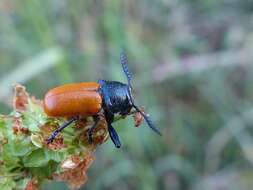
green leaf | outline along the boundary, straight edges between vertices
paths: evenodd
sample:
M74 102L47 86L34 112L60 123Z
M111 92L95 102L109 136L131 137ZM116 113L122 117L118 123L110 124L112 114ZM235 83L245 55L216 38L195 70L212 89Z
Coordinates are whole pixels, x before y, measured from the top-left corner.
M42 107L29 101L28 111L22 113L23 121L23 127L24 127L28 128L31 132L39 132L40 130L40 126L47 122L47 118L44 112L43 111Z
M52 174L53 173L55 172L59 164L53 161L49 161L47 166L42 167L36 167L30 168L30 171L33 176L37 176L35 177L40 181L42 181L46 179L44 178L49 178Z
M0 177L0 184L1 190L10 190L14 189L15 185L15 183L11 178L7 177Z
M39 148L42 148L43 146L43 139L41 135L39 134L31 134L31 141L33 145Z
M27 184L31 179L29 178L23 178L21 179L16 182L16 186L15 189L21 189L19 190L23 189L21 190L25 189L25 188Z
M57 151L49 150L45 150L45 153L48 160L52 160L56 162L60 162L64 160L67 156L67 155L66 151Z
M27 138L25 139L17 139L13 141L10 142L10 146L11 146L10 148L12 152L12 155L15 156L24 156L29 153L33 151L36 147L31 144L29 139Z
M7 139L14 138L14 135L11 128L12 124L12 119L8 119L10 118L6 119L0 118L0 141L4 141L2 140L9 138Z
M24 114L23 112L23 123L22 127L24 127L29 129L29 131L34 132L39 132L39 125L40 127L39 121L38 123L35 119L34 121L32 114L31 116L31 113L29 113L25 112Z
M7 144L3 146L2 157L4 163L6 168L8 171L12 169L17 167L18 165L19 160L18 157L12 155L12 153L11 146L10 146Z
M48 162L49 161L43 149L39 149L35 150L30 154L28 156L24 157L23 162L25 167L38 167L45 166Z
M29 112L35 115L36 115L36 121L42 124L46 122L47 118L46 114L44 112L43 108L37 104L36 104L29 100L29 104L28 111Z

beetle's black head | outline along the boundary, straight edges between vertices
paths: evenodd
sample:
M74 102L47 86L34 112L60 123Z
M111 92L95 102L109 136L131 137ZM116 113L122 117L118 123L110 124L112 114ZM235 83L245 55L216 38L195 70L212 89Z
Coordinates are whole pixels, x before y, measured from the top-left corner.
M151 129L158 134L161 135L160 131L157 129L149 117L149 116L144 113L135 105L134 100L132 94L132 89L131 80L132 76L128 68L126 55L122 52L120 56L120 60L124 73L125 73L127 78L128 84L120 83L122 82L110 81L100 80L98 81L100 85L100 94L102 95L103 99L103 107L106 112L113 115L117 113L121 115L127 115L131 110L133 108L141 114L144 118Z

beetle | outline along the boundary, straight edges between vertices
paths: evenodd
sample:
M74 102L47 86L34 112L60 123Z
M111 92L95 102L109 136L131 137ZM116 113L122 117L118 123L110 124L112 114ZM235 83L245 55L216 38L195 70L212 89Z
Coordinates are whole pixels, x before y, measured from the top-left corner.
M47 139L47 143L51 143L61 131L72 123L78 120L82 116L87 117L92 116L94 120L94 123L88 131L88 138L90 143L92 143L92 132L97 125L100 119L99 113L103 111L110 137L116 147L120 149L121 145L119 137L112 125L116 113L122 116L126 116L134 109L141 114L150 128L159 135L161 135L160 131L156 127L148 115L143 112L134 102L132 94L132 84L131 86L132 75L129 70L127 57L124 52L120 52L120 61L127 80L127 84L116 81L98 80L98 82L87 82L67 84L51 89L46 94L43 103L44 111L48 116L57 117L68 117L70 119L64 123L52 133L50 137Z

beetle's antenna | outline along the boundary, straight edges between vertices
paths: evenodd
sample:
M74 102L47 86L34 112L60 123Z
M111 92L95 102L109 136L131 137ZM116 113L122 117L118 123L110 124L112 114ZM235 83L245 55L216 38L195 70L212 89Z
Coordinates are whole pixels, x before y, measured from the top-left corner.
M152 121L149 117L148 115L147 115L138 108L139 107L134 104L134 101L131 95L130 89L131 89L132 89L131 81L132 77L132 75L129 70L128 66L128 62L127 57L124 51L123 50L120 54L120 61L124 72L127 78L128 84L128 86L131 88L129 89L128 90L128 91L130 95L130 97L129 97L131 101L133 106L144 118L148 125L153 131L159 135L163 135L161 133L156 127Z
M130 71L129 72L128 63L127 57L124 51L123 50L120 54L120 62L122 66L124 72L127 78L128 84L131 89L132 89L131 81L132 77L132 75Z
M148 115L147 115L140 110L137 106L133 104L133 106L144 118L150 128L156 133L161 136L162 135L160 131L158 130L160 129L157 129L153 122Z

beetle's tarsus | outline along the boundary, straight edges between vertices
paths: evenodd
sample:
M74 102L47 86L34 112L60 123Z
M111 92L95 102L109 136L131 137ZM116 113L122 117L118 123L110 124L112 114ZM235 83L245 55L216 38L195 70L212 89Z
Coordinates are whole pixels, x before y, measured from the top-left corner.
M52 133L51 135L47 140L47 144L48 144L52 143L60 131L58 130L62 127L59 128Z
M51 137L47 139L47 144L50 144L54 141L55 137Z

